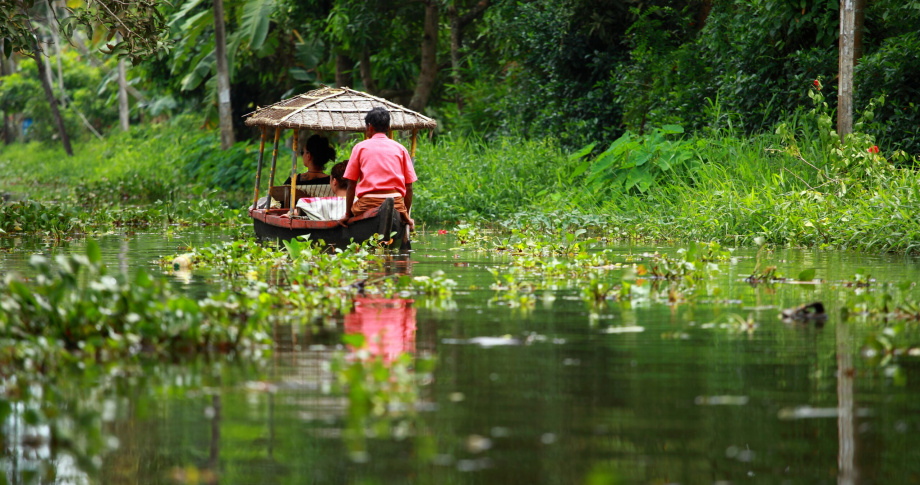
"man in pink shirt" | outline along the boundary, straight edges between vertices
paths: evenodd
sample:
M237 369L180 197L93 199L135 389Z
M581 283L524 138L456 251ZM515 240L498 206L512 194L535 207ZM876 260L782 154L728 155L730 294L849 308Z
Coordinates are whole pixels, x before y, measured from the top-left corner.
M354 146L344 176L348 183L346 198L346 213L341 223L345 224L350 217L362 215L366 211L381 205L386 198L393 198L397 209L410 230L414 230L414 220L409 217L413 196L412 185L417 179L409 153L401 144L386 137L390 124L390 114L384 107L375 107L365 117L367 139Z

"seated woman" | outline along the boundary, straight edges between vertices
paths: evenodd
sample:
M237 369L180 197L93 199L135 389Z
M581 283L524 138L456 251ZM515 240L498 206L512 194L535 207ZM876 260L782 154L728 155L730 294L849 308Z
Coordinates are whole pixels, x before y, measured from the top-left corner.
M318 135L312 135L306 142L303 152L303 163L307 171L297 175L297 189L311 196L332 196L333 194L329 186L331 178L324 173L324 169L327 163L335 158L337 152L330 144L328 138ZM292 179L288 177L282 185L290 185Z
M347 189L347 180L344 179L344 175L347 164L347 161L338 163L332 167L330 179L330 188L334 195L331 197L307 197L299 199L296 206L307 219L312 220L339 220L343 218L345 214L345 197Z

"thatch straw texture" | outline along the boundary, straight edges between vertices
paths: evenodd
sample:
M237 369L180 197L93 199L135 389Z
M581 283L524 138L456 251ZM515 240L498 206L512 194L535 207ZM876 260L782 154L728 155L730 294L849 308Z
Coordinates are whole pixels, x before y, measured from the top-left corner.
M364 117L372 108L380 106L388 110L391 117L391 129L397 131L428 129L434 129L438 124L432 119L394 103L348 88L335 88L325 87L286 99L246 115L246 126L258 126L307 129L318 131L344 131L363 132L365 128Z

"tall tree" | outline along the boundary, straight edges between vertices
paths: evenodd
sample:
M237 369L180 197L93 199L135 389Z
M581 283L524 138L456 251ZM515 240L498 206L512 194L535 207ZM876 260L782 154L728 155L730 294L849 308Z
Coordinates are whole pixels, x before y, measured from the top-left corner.
M853 77L855 45L856 0L841 0L840 7L839 67L838 101L837 118L837 130L842 142L852 132L853 120Z
M118 88L117 93L119 116L119 122L121 130L127 132L129 129L129 106L127 90L126 68L124 59L119 59L117 66L117 80Z
M235 142L232 119L232 111L230 95L230 76L228 66L224 17L223 0L214 0L215 51L216 55L219 111L220 136L222 151L230 148Z
M57 21L54 21L49 29L53 46L54 44L57 71L58 81L58 86L60 98L60 105L65 108L67 104L66 97L66 93L64 83L62 61L62 52L60 43L59 28ZM49 17L57 18L53 10L55 6L53 1L48 3L48 11Z
M455 1L450 4L447 11L450 25L450 43L452 80L456 90L459 89L462 79L460 69L460 50L462 46L464 29L476 18L483 13L489 4L489 0L481 0L477 3L465 13L461 15ZM459 110L463 111L463 100L458 90L455 98Z
M27 19L26 23L31 32L32 47L27 55L35 61L42 86L50 107L51 113L58 130L65 153L69 156L73 156L73 152L68 134L61 115L57 99L55 98L51 82L51 75L46 56L42 49L38 40L38 34L34 25L31 20ZM25 15L24 7L22 11Z
M118 92L119 120L122 131L129 131L129 105L127 89L126 71L125 60L121 58L118 63L117 71L118 83Z
M12 75L15 71L15 59L11 56L7 57L3 52L6 50L4 48L6 40L0 38L0 76L7 76ZM6 144L12 143L16 139L16 134L12 119L13 114L5 111L2 113L4 118L3 129L3 139Z
M346 55L342 53L338 53L335 57L335 85L338 87L354 87L353 69L354 65L354 61Z
M426 107L437 77L438 69L437 56L439 21L439 6L437 0L423 0L425 7L425 14L421 47L421 64L414 92L409 104L410 109L421 112Z
M362 52L359 69L361 80L365 90L369 93L373 94L378 91L376 82L373 75L369 48L365 47Z

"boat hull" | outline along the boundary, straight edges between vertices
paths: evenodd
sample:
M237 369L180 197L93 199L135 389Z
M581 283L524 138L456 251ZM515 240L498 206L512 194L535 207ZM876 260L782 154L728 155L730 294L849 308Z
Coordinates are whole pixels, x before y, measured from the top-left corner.
M373 238L375 234L385 236L393 235L391 244L404 250L408 250L408 242L405 237L407 227L394 207L394 199L386 199L380 207L368 211L360 217L356 217L349 220L346 227L335 221L314 221L284 218L280 216L287 213L288 209L249 209L253 221L256 237L261 240L288 240L301 236L306 236L315 241L322 240L327 245L342 249L352 242L363 242Z

